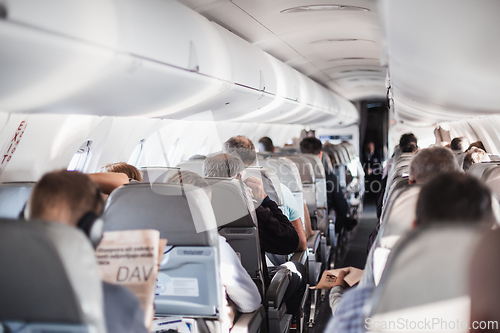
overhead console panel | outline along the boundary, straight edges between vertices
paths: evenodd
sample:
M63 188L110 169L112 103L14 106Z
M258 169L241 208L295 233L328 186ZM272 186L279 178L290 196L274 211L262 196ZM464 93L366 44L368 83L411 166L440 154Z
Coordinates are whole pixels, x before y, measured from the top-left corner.
M323 125L335 126L355 123L358 119L358 113L354 105L300 73L176 1L148 0L142 1L118 0L17 0L4 2L8 16L0 21L0 71L2 75L0 82L0 111L12 112L89 114L111 116L139 116L175 119L184 119L202 112L211 111L214 120L314 124L316 118Z
M395 110L399 119L421 124L455 120L500 112L500 39L498 35L500 28L500 1L436 0L381 0L379 11L384 26L386 51Z

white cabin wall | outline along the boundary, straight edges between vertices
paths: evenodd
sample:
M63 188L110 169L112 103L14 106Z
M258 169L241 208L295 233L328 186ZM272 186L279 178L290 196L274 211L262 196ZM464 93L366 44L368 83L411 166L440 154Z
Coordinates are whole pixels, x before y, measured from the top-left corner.
M45 172L67 167L72 157L83 142L89 139L89 135L92 131L104 118L95 116L41 115L12 115L1 137L4 146L17 128L22 120L27 120L26 129L18 146L10 161L0 175L0 181L35 181ZM98 139L96 134L94 139Z

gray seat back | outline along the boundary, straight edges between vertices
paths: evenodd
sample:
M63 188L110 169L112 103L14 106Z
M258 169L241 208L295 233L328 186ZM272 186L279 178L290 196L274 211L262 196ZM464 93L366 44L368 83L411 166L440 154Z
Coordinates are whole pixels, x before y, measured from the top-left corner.
M426 318L440 318L446 321L454 321L469 317L469 305L467 281L470 272L469 267L473 250L476 245L480 235L479 230L470 225L448 224L441 224L432 226L421 227L413 231L398 243L393 249L380 283L373 296L373 308L370 316L373 321L388 321L400 318L417 321Z
M276 174L273 170L267 168L261 167L249 166L251 167L246 167L246 171L249 176L255 177L261 179L263 183L265 193L268 195L270 199L274 201L281 209L284 205L284 200L278 176Z
M300 154L305 158L311 163L315 175L316 199L316 204L317 208L327 208L327 202L326 179L326 174L325 169L321 160L318 156L310 154Z
M290 155L285 157L291 160L295 163L299 172L301 178L303 189L303 197L309 211L310 215L314 216L317 209L316 192L316 179L314 171L311 162L307 159L301 155L295 154L297 155Z
M102 290L96 267L93 249L83 233L74 228L57 223L31 222L12 220L0 220L0 282L0 320L10 326L8 322L23 323L21 332L55 331L74 332L105 332Z
M203 171L203 165L204 159L195 159L191 160L185 161L178 163L176 167L181 168L181 169L191 171L203 177L204 176Z
M178 172L179 168L167 167L141 167L140 170L142 174L143 178L143 183L151 183L155 182L164 183L174 173Z
M0 218L6 218L17 219L22 212L31 194L31 192L36 182L13 182L11 183L4 183L0 185Z
M212 204L217 222L220 227L219 233L226 238L227 241L240 258L243 266L254 280L260 278L263 270L260 252L260 247L256 216L254 211L248 205L254 205L245 198L249 194L244 194L245 188L241 181L229 178L205 178L210 185L212 190Z
M274 171L278 177L280 182L289 188L292 193L297 192L302 192L302 182L300 176L299 171L295 163L293 163L289 158L276 156L269 158L263 159L259 159L259 164L266 168L270 169Z
M188 184L131 184L117 189L109 197L107 207L103 217L105 221L105 231L148 229L160 230L160 237L168 240L169 249L163 257L158 278L155 302L155 311L157 315L177 315L211 317L217 317L221 310L221 286L219 270L218 237L214 213L207 194L204 190Z

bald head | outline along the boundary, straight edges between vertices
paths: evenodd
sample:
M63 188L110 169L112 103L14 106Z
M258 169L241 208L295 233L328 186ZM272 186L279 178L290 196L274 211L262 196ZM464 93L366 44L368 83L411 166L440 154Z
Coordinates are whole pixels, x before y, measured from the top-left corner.
M451 172L460 170L454 154L448 149L443 147L435 146L418 151L413 157L410 162L410 182L422 184L426 182L437 174L443 172Z
M471 300L471 323L474 321L497 321L497 326L490 330L475 329L471 329L471 332L498 332L499 327L498 323L500 320L500 290L499 286L500 276L500 229L493 231L489 231L481 240L474 254L470 269L469 285Z

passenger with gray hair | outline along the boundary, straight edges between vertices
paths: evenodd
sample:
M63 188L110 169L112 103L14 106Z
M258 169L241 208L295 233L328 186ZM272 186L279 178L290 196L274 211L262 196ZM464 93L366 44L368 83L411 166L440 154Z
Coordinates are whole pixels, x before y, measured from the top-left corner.
M409 181L411 185L416 183L421 184L426 183L426 182L438 173L445 172L451 172L460 170L459 166L453 153L450 149L438 146L423 149L416 153L410 161L410 174Z
M239 175L245 170L245 166L243 162L240 158L235 155L223 153L218 154L209 156L204 160L202 169L205 177L222 177L235 178Z
M209 177L228 177L242 180L251 190L252 197L261 204L255 210L257 217L258 229L262 260L264 264L266 261L265 252L284 255L289 254L296 251L299 245L299 237L294 227L287 218L281 211L277 204L268 197L264 190L262 181L258 178L252 177L243 178L242 173L245 169L243 161L236 155L221 153L216 155L208 156L203 163L203 168L204 176ZM280 266L271 268L268 271L273 275L284 266L292 272L292 280L291 280L284 297L288 313L295 316L299 313L301 300L304 293L306 285L305 280L306 274L305 267L299 263L292 262L288 262ZM268 273L264 271L264 277L266 288L269 286L270 278ZM265 264L264 270L268 269Z

